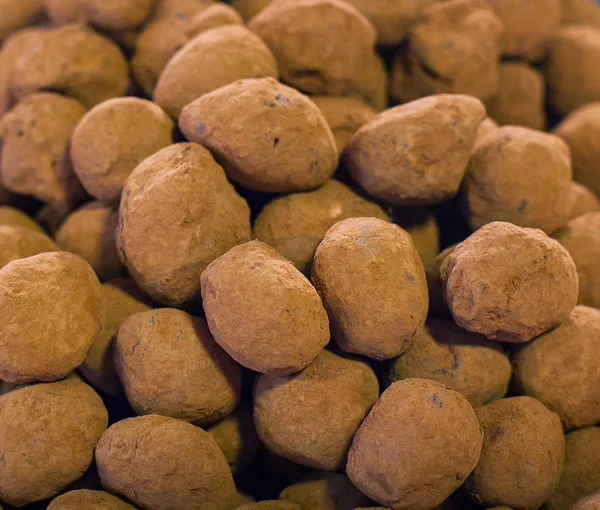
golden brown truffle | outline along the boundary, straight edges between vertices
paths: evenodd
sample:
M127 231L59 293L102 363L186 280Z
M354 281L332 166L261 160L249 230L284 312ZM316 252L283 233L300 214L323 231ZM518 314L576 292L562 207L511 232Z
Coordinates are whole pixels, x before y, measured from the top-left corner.
M287 377L259 376L254 391L254 419L259 438L268 449L278 455L299 464L314 468L335 471L343 468L352 439L360 424L377 400L379 393L379 387L375 373L366 362L325 350L308 367L299 373Z
M600 491L597 492L578 501L570 510L596 510L600 509Z
M194 510L198 509L227 510L232 508L236 495L235 485L225 457L212 437L201 429L181 420L155 415L122 420L111 426L102 436L96 448L96 462L103 486L112 492L126 497L139 506L146 508L160 508L166 510Z
M191 422L200 426L212 424L231 413L239 401L241 389L241 367L230 358L214 341L204 320L175 309L161 309L138 313L127 318L120 326L113 349L115 366L130 405L139 414L158 414Z
M471 153L478 127L485 117L485 109L482 103L473 97L443 94L418 100L383 112L358 130L345 152L345 161L355 181L371 195L377 198L396 205L408 205L431 204L447 200L457 193Z
M135 510L133 506L106 492L93 490L84 490L74 490L66 493L54 499L47 508L47 510Z
M506 505L513 508L530 509L538 508L551 494L558 484L563 467L565 446L564 437L559 417L534 398L527 397L515 397L495 401L475 411L484 432L484 439L480 460L465 485L466 490L479 505L484 506Z
M475 146L463 184L461 195L463 214L474 230L492 221L504 221L525 227L538 228L550 234L566 223L569 211L572 173L569 148L559 137L524 127L504 126L484 136Z
M132 97L111 99L98 105L86 114L73 132L71 143L71 155L75 172L88 193L101 200L111 202L120 200L123 184L125 180L142 160L172 143L173 122L159 106L149 101Z
M481 228L460 244L445 259L441 269L441 276L445 289L445 297L456 323L467 330L486 335L489 339L519 343L525 342L561 324L567 320L577 301L578 285L575 265L569 253L557 242L538 230L522 228L505 222L494 222Z
M576 182L572 182L571 185L570 206L568 218L570 220L588 213L591 212L596 212L600 211L600 200L596 194L590 189L583 185Z
M121 202L117 244L121 258L142 290L161 303L176 305L198 298L200 289L200 274L208 264L234 246L250 239L250 209L227 180L222 168L217 164L206 149L196 144L176 144L161 150L141 163L126 181Z
M144 22L156 2L153 0L78 0L79 9L88 22L103 29L112 30L123 30L136 27Z
M405 231L396 225L374 218L352 218L339 222L330 229L316 251L312 271L312 281L323 301L331 322L332 336L343 350L381 360L398 356L408 349L416 332L423 324L427 316L428 304L427 284L424 268L411 238Z
M196 34L225 25L243 25L244 23L239 13L232 7L220 2L217 3L209 4L193 17L193 29Z
M365 494L381 504L399 509L414 510L434 507L444 501L467 477L478 461L482 443L483 435L472 407L462 395L436 382L422 379L410 379L393 383L383 394L355 435L350 452L346 469L351 481Z
M85 22L85 17L81 8L79 0L43 0L45 7L46 13L52 22L57 25L61 25L70 23Z
M7 225L0 225L0 268L4 267L10 262L47 252L59 251L60 248L48 237L41 233L31 229L23 227Z
M490 132L498 128L499 127L496 121L489 117L486 117L482 122L479 127L477 131L476 139L476 143L484 136Z
M372 217L384 220L389 219L381 207L359 195L345 185L335 180L330 180L315 191L291 194L277 198L267 205L255 220L253 233L256 238L270 245L302 271L309 269L316 250L329 228L339 221L352 217Z
M393 221L409 233L414 243L418 253L425 268L429 267L440 250L440 234L437 222L432 212L426 208L413 207L409 208L395 208L393 211Z
M11 226L27 228L36 232L44 234L44 231L40 225L27 215L18 209L8 206L0 206L0 225L11 225Z
M587 24L600 27L600 6L593 0L561 0L562 14L562 24Z
M7 38L10 34L36 22L43 15L43 9L42 0L0 0L0 11L2 14L0 17L0 43Z
M3 460L0 464L0 500L18 507L53 496L83 475L92 462L95 446L107 426L108 415L101 399L92 389L76 377L71 377L62 381L46 384L37 384L16 389L0 397L0 448Z
M267 245L259 241L252 241L233 248L210 264L201 276L203 304L209 327L215 339L234 359L247 368L266 374L282 376L297 372L310 364L329 341L329 326L326 312L319 296L308 280L288 261Z
M256 191L285 193L297 191L306 191L320 186L331 177L337 167L337 152L334 139L327 122L318 108L307 96L270 78L238 81L199 98L185 107L179 121L179 126L188 140L202 144L213 152L217 160L222 163L229 178L240 185Z
M81 257L65 252L52 252L14 261L0 270L0 315L3 319L0 329L0 378L9 382L22 383L37 381L51 381L63 378L83 362L95 335L99 332L104 318L105 308L98 280L91 267Z
M263 501L256 503L252 503L236 507L235 510L302 510L302 507L292 502L271 500L269 501Z

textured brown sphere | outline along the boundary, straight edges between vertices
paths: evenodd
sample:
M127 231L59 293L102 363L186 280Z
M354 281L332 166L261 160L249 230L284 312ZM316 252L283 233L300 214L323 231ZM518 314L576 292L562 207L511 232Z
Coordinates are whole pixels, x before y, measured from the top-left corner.
M88 193L101 200L112 202L120 200L124 181L142 160L172 143L173 122L159 106L149 101L132 97L127 97L108 100L98 105L85 115L73 133L70 151L75 172Z
M77 0L79 9L88 22L103 29L112 30L123 30L136 27L144 22L156 2L153 0Z
M222 163L229 178L240 185L256 191L285 193L310 190L320 186L331 177L337 167L337 151L332 133L318 107L305 95L270 78L238 81L199 98L185 107L179 121L179 126L188 140L202 144L214 153L217 160Z
M597 492L578 501L570 510L600 510L600 491Z
M572 174L569 147L557 136L522 127L504 126L482 137L475 146L463 184L461 195L464 216L474 230L492 221L504 221L525 227L538 228L550 234L566 223L569 211L570 186Z
M254 419L258 435L264 445L275 454L299 464L314 468L335 471L343 468L354 434L379 397L379 387L375 373L366 362L324 350L317 357L314 362L301 372L287 377L259 376L254 391Z
M429 209L425 208L411 207L413 208L395 208L393 211L393 221L409 233L414 243L418 253L425 268L429 267L440 250L440 232L434 215Z
M0 269L12 261L29 257L42 253L57 251L60 249L50 238L43 234L29 228L7 225L0 225Z
M103 434L96 448L96 462L103 486L112 493L123 495L142 508L158 508L166 510L228 510L232 508L236 494L235 486L225 457L212 437L201 429L181 420L155 415L122 420L113 425Z
M364 198L345 185L335 180L329 180L321 187L311 192L295 193L276 198L265 207L255 220L253 233L256 238L270 245L302 271L309 270L316 250L329 228L339 221L352 217L371 217L387 220L388 216L380 206Z
M482 103L476 99L468 96L443 94L422 99L384 111L357 131L345 152L345 161L354 180L372 196L395 205L409 205L432 204L447 200L457 193L467 167L478 127L485 117L485 109Z
M203 304L209 327L215 339L234 359L247 368L270 375L283 376L297 372L310 364L330 340L329 325L326 312L319 296L308 280L288 261L267 245L259 241L253 241L231 249L208 266L201 276Z
M501 398L506 394L511 376L511 365L500 344L487 339L483 336L471 333L460 328L451 321L432 320L418 331L412 344L404 354L388 363L385 370L385 376L388 383L411 378L431 379L441 383L463 395L475 407L487 404L491 401Z
M312 281L323 301L331 322L332 336L344 351L363 355L380 360L391 358L403 353L410 345L416 332L424 324L428 309L428 293L424 268L410 236L398 226L376 218L351 218L338 223L328 231L316 252L312 270Z
M108 414L100 397L88 386L76 377L70 377L62 381L46 384L37 384L16 389L0 397L0 448L3 460L0 464L0 499L9 504L18 507L53 496L81 477L91 464L96 444L107 426Z
M600 200L596 194L590 189L583 185L576 182L572 182L571 185L570 208L568 218L570 220L588 213L591 212L596 212L600 211Z
M346 469L351 480L362 492L379 503L400 510L424 510L432 508L444 501L469 475L479 459L483 436L473 408L463 396L434 381L419 379L409 379L394 383L385 391L355 435L350 452Z
M578 285L576 267L569 253L555 241L538 230L522 228L505 222L495 222L481 228L460 244L445 259L441 269L441 276L445 289L445 297L456 323L467 330L483 334L494 340L519 343L525 342L559 325L567 320L577 301Z
M0 206L0 225L8 225L18 227L27 228L39 233L44 234L44 231L39 224L27 215L18 209L8 206Z
M302 510L302 507L293 502L283 501L269 500L271 501L263 501L255 503L246 504L241 506L236 507L235 510Z
M465 489L480 506L504 505L525 510L538 508L552 493L558 484L564 464L565 442L559 417L534 398L526 397L515 397L495 401L476 410L477 416L484 431L484 438L481 456L477 465L465 485Z
M42 0L0 0L0 12L2 12L0 19L0 42L4 41L10 34L35 23L38 19L42 17L43 11Z
M193 17L193 29L197 34L224 25L243 25L244 23L240 14L232 7L224 3L218 2L216 3L210 3L197 14Z
M48 510L135 510L133 506L106 492L93 490L87 490L74 490L66 493L54 499L47 508Z
M562 24L586 24L600 27L600 6L593 0L561 0L562 10Z
M196 144L176 144L161 150L141 163L126 181L121 202L117 244L121 258L142 290L161 303L175 305L198 298L200 290L200 275L209 263L234 246L250 239L250 212L248 206L227 180L222 168L217 164L206 149Z
M104 318L105 308L99 282L91 267L81 257L65 252L52 252L14 261L0 270L0 315L4 318L0 327L0 378L8 382L23 383L38 381L51 381L63 378L83 362L95 335L99 332Z

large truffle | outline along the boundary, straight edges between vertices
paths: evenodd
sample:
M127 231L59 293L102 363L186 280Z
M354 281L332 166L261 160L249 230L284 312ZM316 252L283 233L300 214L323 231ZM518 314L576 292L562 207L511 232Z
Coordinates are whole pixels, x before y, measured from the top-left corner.
M7 225L0 225L0 268L6 266L9 262L47 252L59 251L58 247L50 238L43 234L31 229L22 227Z
M83 509L88 510L134 510L134 507L114 496L106 492L93 490L87 490L74 490L66 493L54 499L47 508L47 510L79 510Z

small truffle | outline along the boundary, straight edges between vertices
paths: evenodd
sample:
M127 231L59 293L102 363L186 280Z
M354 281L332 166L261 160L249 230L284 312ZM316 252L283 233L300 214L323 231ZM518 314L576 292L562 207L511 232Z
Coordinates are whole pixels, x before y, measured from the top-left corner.
M1 0L0 7L2 14L0 17L0 44L11 34L34 23L42 17L43 9L42 0Z
M597 492L578 501L570 510L598 510L600 507L600 491Z
M440 234L437 222L433 213L427 208L412 207L410 208L395 208L393 211L393 221L409 233L414 243L418 253L425 268L429 267L440 250Z
M47 510L136 510L133 506L106 492L93 490L73 490L62 495L54 499L47 508Z
M15 260L21 259L48 252L59 251L59 248L50 238L43 234L28 228L8 225L0 225L0 269Z
M0 206L0 225L8 225L18 227L26 228L39 233L44 234L44 231L39 224L27 215L18 209L8 206Z
M105 30L118 30L120 31L136 27L144 22L156 2L153 0L78 0L78 6L80 11L88 22Z
M476 139L476 143L484 136L490 132L498 128L499 127L496 121L489 117L486 117L482 122L479 127L477 131Z
M572 182L571 185L570 206L568 218L570 220L588 213L591 212L596 212L600 211L600 201L597 195L590 189L583 185L576 182Z

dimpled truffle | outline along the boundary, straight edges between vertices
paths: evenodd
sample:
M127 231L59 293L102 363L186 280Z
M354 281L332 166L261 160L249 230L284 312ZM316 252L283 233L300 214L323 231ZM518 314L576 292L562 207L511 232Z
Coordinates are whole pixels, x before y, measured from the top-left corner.
M63 378L83 362L95 335L99 332L104 318L105 308L99 282L92 269L81 257L65 252L52 252L14 261L0 270L0 314L4 319L0 328L0 378L8 382L21 383L36 381L51 381Z
M92 389L76 377L71 377L62 381L46 384L37 384L16 389L0 397L0 448L3 460L0 464L0 499L9 504L18 507L53 496L83 475L92 462L95 446L107 426L108 415L101 399Z
M336 222L352 217L372 217L384 220L389 219L383 209L375 203L364 198L345 185L335 180L330 180L315 191L291 194L277 198L267 205L258 216L254 224L254 236L273 247L282 255L293 263L299 270L304 271L309 269L316 250L326 233Z
M59 251L58 247L50 238L43 234L28 228L8 225L0 225L0 268L6 266L9 262L47 252Z
M445 291L445 297L455 321L460 326L470 331L483 334L494 340L519 343L525 342L559 325L567 320L577 301L578 285L576 267L569 253L555 241L538 230L522 228L505 222L495 222L479 229L447 256L441 268L441 276Z
M170 60L161 74L153 95L154 101L176 119L187 104L208 93L241 79L250 78L276 78L278 74L277 65L271 52L262 40L243 26L227 25L203 32L188 43ZM243 108L237 107L238 114Z
M209 327L215 339L234 359L247 368L266 374L282 376L294 373L308 366L329 341L329 326L326 312L319 296L308 280L288 261L267 245L259 241L253 241L231 249L209 265L201 276L203 304Z
M354 180L372 196L396 205L433 204L447 200L457 193L468 163L478 127L485 117L485 108L479 100L468 96L443 94L414 101L383 112L357 131L345 152L345 161Z
M18 209L8 206L0 206L0 225L9 225L11 226L27 228L36 232L44 234L44 231L40 225L27 215Z
M512 354L513 370L513 382L518 392L538 399L551 410L559 415L566 430L595 425L600 419L600 310L583 306L578 306L573 309L568 320L564 322L557 328L516 349Z
M474 334L461 329L450 321L432 320L418 331L412 344L404 354L388 363L385 372L386 378L390 383L409 378L418 378L435 380L460 393L475 407L483 405L506 395L511 374L510 363L500 344L489 340L483 336Z
M232 508L236 495L234 482L225 457L212 437L201 429L181 420L155 415L126 419L113 425L103 434L96 448L96 462L103 486L111 492L124 496L143 508L158 508L166 510L228 510Z
M375 218L351 218L338 223L328 231L316 252L312 270L312 281L322 299L331 321L332 336L343 350L381 360L398 356L408 348L416 332L424 323L428 308L428 296L425 272L413 242L408 234L398 226Z
M42 0L0 0L0 9L2 12L0 19L0 43L7 38L10 34L36 22L42 15L43 11Z
M188 140L202 144L214 153L217 160L222 163L229 178L240 185L256 191L285 193L297 191L306 191L320 186L331 177L337 167L337 151L334 138L326 121L319 109L307 96L270 78L238 81L199 98L184 108L179 121L179 126Z
M335 471L343 468L352 439L360 424L377 400L379 393L379 387L375 373L366 362L324 350L308 367L299 373L286 377L260 376L254 390L254 421L261 442L272 452L296 463L317 469Z
M443 502L469 475L478 461L482 443L483 435L473 409L466 399L458 393L436 382L422 379L407 379L393 384L385 391L355 435L346 468L350 480L365 494L381 504L400 510L427 510Z
M135 27L141 24L147 17L156 2L155 0L77 0L79 9L85 17L87 21L98 27L109 30L122 30Z
M73 490L62 495L54 499L47 508L47 510L79 510L83 509L88 510L135 510L134 507L128 504L116 497L106 492L93 490Z
M486 135L478 141L473 152L461 192L463 214L474 230L492 221L502 221L525 227L538 228L549 234L566 223L569 211L570 186L572 174L569 146L556 136L522 127L504 126Z
M571 506L571 510L598 510L600 507L600 491L595 493L580 500L572 507Z
M214 341L204 320L175 309L161 309L142 312L129 317L120 326L114 346L114 359L116 368L131 406L139 414L158 414L184 420L202 426L211 424L228 415L239 402L241 387L241 369Z
M170 305L177 305L199 297L200 285L200 274L208 264L234 246L250 240L250 212L248 206L227 180L222 168L216 163L206 149L196 144L176 144L163 149L143 161L126 181L120 207L120 216L117 234L117 244L121 258L140 287L157 301Z
M500 505L505 505L513 508L536 509L549 497L558 484L564 464L565 441L559 417L547 409L541 402L529 397L515 397L497 400L476 410L477 416L484 431L484 438L481 456L477 465L465 485L466 492L482 507Z
M570 220L588 213L591 212L596 212L600 211L600 200L596 194L589 188L576 182L572 182L571 187L570 206L568 218Z
M98 105L85 115L73 133L70 150L75 172L88 193L101 200L112 202L119 201L124 181L142 160L172 143L173 122L159 106L149 101L132 97L127 97L108 100Z

